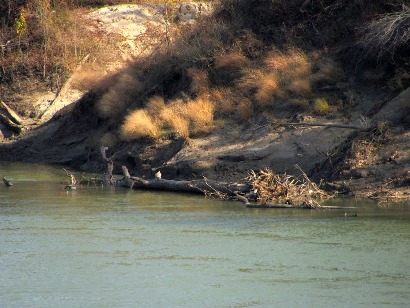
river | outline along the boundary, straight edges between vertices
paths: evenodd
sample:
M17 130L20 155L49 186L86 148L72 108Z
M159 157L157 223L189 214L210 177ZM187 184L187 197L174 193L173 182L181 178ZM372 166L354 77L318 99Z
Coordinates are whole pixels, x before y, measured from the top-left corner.
M378 206L374 203L344 200L344 204L360 206L357 210L245 209L240 202L225 202L196 195L141 191L97 186L66 192L62 183L68 179L61 168L47 166L0 162L0 175L14 181L13 187L0 186L0 307L346 307L409 307L410 300L410 206ZM348 216L357 213L357 218Z

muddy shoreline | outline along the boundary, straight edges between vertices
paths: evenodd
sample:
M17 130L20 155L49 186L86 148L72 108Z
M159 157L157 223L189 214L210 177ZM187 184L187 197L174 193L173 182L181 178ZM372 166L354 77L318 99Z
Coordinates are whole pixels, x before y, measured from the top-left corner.
M254 123L224 125L214 130L212 134L186 139L171 135L160 140L143 139L133 142L119 142L109 147L108 153L114 160L114 174L121 176L121 166L125 165L133 176L152 179L156 171L160 170L164 179L175 180L189 180L207 178L211 180L225 182L241 182L248 174L249 170L258 170L268 167L280 174L300 175L293 165L298 164L317 183L321 183L321 187L330 193L384 201L408 202L410 194L410 170L409 157L410 131L401 120L388 126L357 129L303 125L281 125L265 119ZM106 128L103 122L84 115L83 106L93 99L92 93L87 93L78 102L63 109L48 121L32 129L28 129L14 140L4 140L0 145L0 160L40 163L59 165L77 171L103 172L105 168L98 149L102 141L98 138L105 134ZM304 119L313 123L324 119ZM334 153L327 157L324 153Z

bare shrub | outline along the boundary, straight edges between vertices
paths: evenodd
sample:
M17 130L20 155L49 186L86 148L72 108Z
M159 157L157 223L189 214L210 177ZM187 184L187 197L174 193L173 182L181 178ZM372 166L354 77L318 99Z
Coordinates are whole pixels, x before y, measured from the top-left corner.
M252 186L253 190L257 191L257 199L258 203L286 203L295 204L304 203L318 205L317 200L323 200L329 198L329 195L323 191L314 183L309 179L305 173L301 170L299 166L295 165L302 173L302 176L298 177L284 174L277 174L268 168L261 170L257 173L252 170L250 171L248 179Z
M363 48L365 57L371 56L376 57L381 57L387 55L394 55L399 48L403 46L408 46L410 39L410 7L403 5L401 10L403 11L386 14L379 18L369 23L364 29L359 40L359 44Z
M146 137L158 138L160 133L158 126L156 124L145 110L135 110L125 118L125 120L120 130L120 134L122 139L127 140L132 140L141 138Z
M164 108L161 112L160 116L163 122L171 127L176 133L185 138L189 138L189 121L184 115L186 112L186 108L185 104L182 100L178 100L171 103Z

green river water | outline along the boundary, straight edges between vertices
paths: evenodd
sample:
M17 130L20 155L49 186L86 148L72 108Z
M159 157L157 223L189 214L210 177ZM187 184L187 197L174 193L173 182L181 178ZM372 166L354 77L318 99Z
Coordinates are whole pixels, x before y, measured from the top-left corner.
M348 206L359 206L357 210L328 210L246 209L239 203L214 200L198 195L138 191L116 188L91 187L73 192L66 192L61 182L69 179L61 168L0 162L0 175L14 181L14 187L0 186L0 307L410 307L410 206L391 206L382 208L373 203L350 200L338 201ZM357 213L358 217L345 217L344 212Z

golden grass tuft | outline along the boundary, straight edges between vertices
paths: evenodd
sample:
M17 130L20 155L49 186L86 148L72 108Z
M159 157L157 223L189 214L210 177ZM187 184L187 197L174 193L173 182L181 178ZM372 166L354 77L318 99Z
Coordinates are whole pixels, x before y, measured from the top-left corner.
M75 77L71 85L73 89L77 89L81 91L85 91L89 90L100 82L101 82L104 77L105 73L104 69L103 69L99 66L91 64L92 65L84 65L84 66L80 71L76 72L74 77Z
M272 103L273 101L274 96L280 94L281 92L278 78L274 75L263 74L258 86L258 88L254 96L259 105L266 106Z
M257 69L250 70L246 70L244 76L240 78L237 84L237 88L242 92L254 93L254 97L258 104L262 106L266 106L273 101L275 95L280 96L282 91L279 83L279 79L274 72L267 72L263 70Z
M118 139L114 134L107 132L109 133L106 133L100 137L98 146L105 146L109 148L113 147L116 143L117 143Z
M126 117L124 122L120 130L120 134L122 139L127 140L132 140L141 138L146 137L158 138L160 134L160 130L157 125L146 111L141 109L134 111Z
M189 138L189 120L184 116L185 110L185 104L182 100L178 100L166 106L162 109L160 117L165 124L170 126L177 134L185 138Z
M193 133L206 133L210 131L213 127L213 123L215 107L214 103L204 97L200 97L195 100L188 102L186 108L186 116L191 122L191 129Z
M309 78L297 78L293 80L292 80L289 85L288 88L289 91L298 95L303 96L311 95L312 91L310 80Z
M122 113L125 109L126 106L121 94L114 88L110 88L107 93L104 94L100 100L97 105L97 109L99 114L102 118L107 118L116 117Z
M268 69L275 70L280 72L283 78L290 78L295 77L306 76L311 73L311 67L310 62L307 56L303 51L296 49L290 49L285 53L274 51L270 52L264 60L264 64L266 65Z
M317 98L314 100L313 107L313 111L318 114L323 115L328 113L330 108L330 107L326 99L322 98Z

